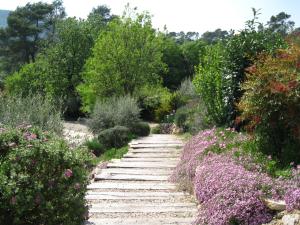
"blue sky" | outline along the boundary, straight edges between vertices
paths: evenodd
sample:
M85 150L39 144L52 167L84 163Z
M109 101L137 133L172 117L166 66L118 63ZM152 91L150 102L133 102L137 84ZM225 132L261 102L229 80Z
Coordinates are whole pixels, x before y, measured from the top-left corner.
M271 16L283 11L291 15L291 20L296 21L296 27L300 27L300 0L64 0L64 4L68 15L85 18L92 8L102 4L106 5L112 9L112 13L120 15L124 9L124 6L129 2L132 7L137 6L140 11L149 11L153 16L153 23L154 27L161 29L166 25L169 31L195 31L202 33L208 30L212 31L218 28L227 30L232 29L238 30L244 28L244 22L252 18L252 13L251 8L261 9L260 21L266 23ZM18 5L22 6L26 4L29 0L0 0L0 9L5 9L14 10ZM51 0L41 0L45 2L51 2ZM39 0L32 0L29 2L36 2Z

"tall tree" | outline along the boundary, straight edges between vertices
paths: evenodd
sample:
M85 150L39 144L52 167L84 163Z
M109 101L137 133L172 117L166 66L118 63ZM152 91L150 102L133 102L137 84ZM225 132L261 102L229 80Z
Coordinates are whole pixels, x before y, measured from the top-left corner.
M163 62L167 64L168 69L163 75L163 84L164 86L169 88L170 89L177 89L183 79L186 77L188 68L181 48L181 45L177 43L175 38L171 38L167 36L164 39L163 60Z
M199 33L197 32L192 32L190 31L186 33L182 31L178 32L171 32L167 33L167 36L175 39L178 44L182 44L187 41L193 41L198 39L199 37Z
M93 37L86 21L79 21L74 18L68 18L68 19L61 21L57 24L56 42L51 44L48 48L44 50L37 56L36 61L25 65L17 72L10 76L8 76L5 82L6 86L5 86L7 93L19 94L27 96L30 93L38 93L53 99L63 98L66 108L66 115L70 117L78 116L80 105L80 99L75 89L78 84L82 81L81 76L81 72L86 60L90 55L91 49L94 43Z
M89 23L91 27L91 32L95 39L98 37L100 31L107 27L108 23L117 17L116 15L112 15L111 12L110 8L104 5L100 5L92 10L89 14L87 20Z
M208 43L209 44L214 44L219 41L222 40L223 40L229 36L231 34L228 31L219 29L215 29L217 30L211 32L209 31L206 32L201 35L201 39Z
M22 64L27 63L34 62L35 58L40 46L47 40L49 31L52 30L53 35L53 29L58 18L65 16L61 1L56 1L50 4L40 2L31 4L30 2L23 7L19 7L14 11L10 13L7 19L8 26L4 29L0 29L0 58L2 62L2 68L8 73L17 70Z
M290 20L289 20L291 16L287 14L285 12L281 12L275 16L272 16L268 22L267 25L269 29L273 32L276 32L282 35L283 36L285 36L292 31L295 24L296 23Z
M181 47L187 69L185 78L186 77L190 77L194 76L195 72L195 67L199 65L199 64L202 60L204 53L206 44L202 39L198 39L193 41L185 42Z
M81 104L79 96L76 90L77 85L82 81L81 73L84 65L87 59L91 54L91 50L100 31L106 28L101 26L97 27L93 26L95 20L91 21L89 17L87 20L78 20L75 18L68 18L58 22L56 25L55 38L46 48L40 51L36 58L36 61L25 65L17 72L7 78L5 83L7 92L24 95L26 96L30 93L38 93L53 99L62 98L66 107L65 116L70 117L76 117L79 115L79 111Z
M126 14L120 19L116 19L109 24L107 30L101 33L93 49L93 56L87 61L83 75L84 82L78 89L83 99L84 104L84 108L87 112L92 108L96 98L105 98L114 95L132 94L145 84L160 83L160 71L164 69L165 65L162 61L161 42L151 24L151 17L147 14L138 14L130 12L131 17Z

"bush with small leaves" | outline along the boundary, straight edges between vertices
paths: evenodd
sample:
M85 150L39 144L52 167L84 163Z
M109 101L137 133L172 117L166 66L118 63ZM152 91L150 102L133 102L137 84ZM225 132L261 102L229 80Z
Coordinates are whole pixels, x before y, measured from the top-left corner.
M135 99L129 96L124 96L122 97L113 97L104 101L98 101L95 106L91 115L91 117L88 122L90 129L95 133L99 133L104 130L116 126L123 126L130 127L140 121L140 110Z
M37 94L35 95L30 95L26 97L16 96L0 96L0 123L1 123L7 126L14 127L20 124L30 124L39 127L45 131L52 131L61 134L63 129L62 118L62 112L60 102L54 102L42 96L42 95Z
M131 134L130 131L127 127L121 126L115 126L115 127L104 130L98 134L98 140L106 149L115 148L119 148L124 146L129 142L131 138Z
M244 94L239 104L239 109L243 112L239 119L248 122L247 129L250 133L254 133L261 144L261 149L264 153L272 155L276 157L287 165L291 162L300 163L299 149L300 145L300 120L299 116L300 110L300 100L299 96L300 86L299 80L300 76L300 48L292 44L288 49L278 50L276 54L268 55L261 55L255 64L247 69L248 73L247 80L243 86Z
M181 128L185 131L187 131L188 127L187 126L187 121L190 114L190 110L189 109L185 107L180 107L182 108L179 108L176 112L174 121L177 126Z
M199 96L196 91L195 86L191 80L192 79L186 78L188 79L183 80L180 87L177 92L179 93L177 94L181 97L182 101L186 101L185 102L192 99L198 98Z
M174 120L175 124L185 132L188 132L192 134L195 134L201 130L207 129L208 127L212 127L212 124L208 121L206 108L203 103L200 99L195 99L193 100L192 100L186 105L177 109Z
M132 125L131 129L132 133L138 136L148 136L150 133L150 127L148 123L146 122L139 122L137 123Z
M99 143L100 142L96 139L92 139L94 140L89 140L85 142L85 144L89 150L91 150L93 154L97 156L97 157L101 155L101 154L105 152L105 148L104 148L103 144Z
M165 88L158 85L155 86L145 86L139 90L140 91L135 94L138 96L138 101L142 109L141 113L141 117L145 120L150 121L154 121L161 122L167 114L168 115L174 108L173 102L175 101L173 94L166 88Z
M91 153L86 149L70 149L65 142L48 132L44 132L39 129L28 126L20 126L17 128L12 128L0 127L0 224L11 225L45 224L50 225L64 224L73 225L81 225L84 221L87 209L85 200L86 186L88 183L88 171L91 165Z
M160 125L156 126L151 129L151 133L154 134L161 134L161 132Z

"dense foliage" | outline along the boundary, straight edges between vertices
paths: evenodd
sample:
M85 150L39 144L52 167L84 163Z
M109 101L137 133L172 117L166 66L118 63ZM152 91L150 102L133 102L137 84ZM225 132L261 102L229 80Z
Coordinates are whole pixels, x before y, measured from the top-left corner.
M117 96L129 94L134 94L134 92L146 84L156 84L161 83L159 73L164 70L165 66L162 60L161 45L161 41L152 27L150 16L146 14L136 14L135 18L131 18L126 15L120 19L116 19L109 23L107 30L100 35L93 49L93 55L87 61L83 74L83 78L84 82L77 88L83 100L83 111L91 112L97 98L102 99L116 95Z
M39 95L33 95L31 94L26 97L14 96L5 96L7 97L0 96L0 124L2 124L11 127L15 127L21 124L31 124L40 127L42 130L54 132L61 135L63 129L62 120L61 106L59 101L55 102L52 101Z
M65 13L61 0L57 0L50 4L41 2L35 3L27 3L24 7L19 7L14 11L10 12L7 21L8 26L0 29L0 48L1 68L8 74L19 69L23 64L27 63L34 62L38 52L42 47L50 42L52 42L55 35L57 21L65 17Z
M86 212L85 199L86 186L88 182L88 168L90 164L90 154L87 150L81 149L71 150L63 140L59 139L48 132L43 132L39 129L28 126L20 126L14 129L2 127L0 129L0 203L0 223L10 225L45 224L53 225L62 224L78 225L82 224Z
M79 21L74 18L69 18L58 23L56 27L56 36L55 43L53 43L36 58L35 62L23 66L20 71L7 78L5 83L6 89L10 94L19 94L26 96L30 93L38 93L53 99L63 98L66 107L66 113L70 116L75 116L79 114L80 104L80 99L76 91L76 88L82 80L81 75L80 74L87 58L89 57L94 41L93 37L91 33L93 31L89 21Z
M194 80L197 90L202 96L203 100L207 107L209 119L218 125L227 125L234 126L233 120L240 114L236 106L243 94L241 87L246 77L246 68L252 65L260 53L274 53L278 48L282 48L286 46L285 42L280 35L269 30L261 26L257 26L257 13L254 9L254 19L247 22L247 27L238 34L233 35L221 44L217 44L207 48L203 61L199 65L198 71Z
M254 131L259 140L262 145L261 149L267 154L275 156L282 161L287 163L294 162L300 162L299 153L300 141L300 122L298 116L300 112L299 84L300 70L300 50L298 46L291 45L287 50L280 50L274 55L262 55L253 67L248 68L248 73L247 80L242 87L245 92L239 105L243 113L241 119L249 121L247 127L248 131Z
M174 101L174 94L169 91L168 88L165 88L159 85L155 85L149 86L151 85L144 85L146 86L142 87L136 95L138 96L138 101L141 108L142 108L141 115L142 118L148 121L154 121L161 122L164 118L166 116L175 108Z
M109 128L99 133L98 138L99 143L103 144L106 149L115 148L119 148L125 146L130 140L130 131L127 127L121 126L114 126L116 127Z
M218 125L222 125L226 123L228 115L229 99L228 99L231 93L231 80L229 70L228 72L224 66L225 60L225 49L223 45L219 44L214 46L207 46L206 50L206 54L198 68L197 74L194 80L195 87L198 92L205 103L209 117L212 121Z
M137 123L132 125L130 131L131 129L131 132L135 135L143 137L144 136L148 136L150 133L150 127L148 123L146 122L139 122Z
M130 128L140 121L140 110L135 99L129 96L122 97L113 97L105 101L98 101L95 106L88 122L89 127L94 133L98 133L106 129L111 128L115 126L124 126Z
M183 44L178 43L174 37L168 37L168 34L166 34L163 43L163 62L165 62L167 66L167 71L162 75L163 79L163 85L168 88L172 90L176 90L180 85L183 80L190 78L194 75L195 71L195 66L199 65L200 59L205 47L205 43L201 40L188 40L182 43Z

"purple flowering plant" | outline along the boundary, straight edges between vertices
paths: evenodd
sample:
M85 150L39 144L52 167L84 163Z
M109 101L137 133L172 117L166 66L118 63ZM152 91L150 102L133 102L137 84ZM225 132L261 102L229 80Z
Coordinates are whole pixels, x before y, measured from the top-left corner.
M285 199L288 210L299 209L300 170L294 165L294 169L289 168L278 175L277 164L276 160L268 157L257 151L254 140L244 134L238 133L231 129L221 129L213 128L200 132L195 136L185 145L181 159L170 179L174 182L177 182L182 190L186 190L194 193L201 206L195 224L221 225L224 224L246 224L253 225L266 223L272 219L272 213L263 203L263 198Z

